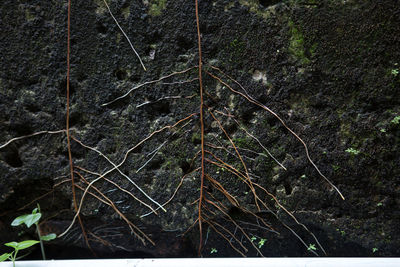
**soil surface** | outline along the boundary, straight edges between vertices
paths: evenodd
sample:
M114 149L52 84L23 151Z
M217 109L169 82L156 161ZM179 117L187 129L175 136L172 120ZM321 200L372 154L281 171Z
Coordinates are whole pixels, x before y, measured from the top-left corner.
M202 256L207 257L240 256L326 256L400 256L400 3L396 0L287 0L283 1L247 0L199 0L199 10L203 60L205 169L207 176L201 189L201 149L200 102L195 1L141 0L107 0L112 16L103 0L72 1L71 28L70 128L77 205L82 202L80 216L90 248L86 244L80 223L76 221L65 235L45 244L48 258L197 257L200 240L198 221L198 201L203 191ZM4 0L0 12L0 50L2 62L0 67L0 244L37 238L33 228L11 227L12 220L19 215L30 213L39 202L43 215L40 226L42 233L63 233L72 222L75 212L65 129L66 111L67 1L18 1ZM39 248L32 248L30 258L41 259ZM143 61L145 71L126 38L125 33ZM7 252L7 247L1 245L0 254ZM253 192L250 183L258 184Z

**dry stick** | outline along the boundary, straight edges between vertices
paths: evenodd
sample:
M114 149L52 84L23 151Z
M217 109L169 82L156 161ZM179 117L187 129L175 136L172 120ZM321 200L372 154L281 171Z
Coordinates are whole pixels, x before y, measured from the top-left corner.
M246 185L250 187L250 186L246 177L246 176L232 166L227 163L223 161L217 157L212 153L208 151L205 151L212 156L218 161L221 163L218 163L209 159L206 159L206 161L218 167L222 168L226 168L228 172L230 172L236 176L243 181Z
M264 227L258 224L255 224L243 221L238 220L239 223L245 224L259 228L263 230L264 230L274 233L278 235L280 235L280 233L267 227Z
M233 245L231 241L230 241L228 237L227 237L222 233L214 226L215 222L211 222L210 220L205 220L206 223L218 234L228 242L231 247L243 257L246 257L246 255ZM223 228L223 230L228 231L226 232L230 233L227 229ZM240 241L239 244L241 244Z
M98 236L92 232L90 231L88 232L90 236L91 235L94 239L90 239L93 241L97 241L105 246L109 247L113 247L113 244L105 240L99 236Z
M153 155L135 172L138 173L156 156L158 152L168 141L168 140L176 134L176 132L172 133L168 138L167 136L167 140L162 143L161 145L151 152L146 155L146 156ZM183 125L180 129L182 129L188 125L191 121L190 119L188 122Z
M278 233L268 224L259 216L247 209L242 207L239 203L222 185L214 179L208 175L206 175L207 178L217 189L218 190L228 199L231 204L239 208L244 212L250 214L256 218L256 219L260 219L266 227L267 227L272 231L276 233ZM213 165L213 163L217 164L219 163L211 162ZM266 205L264 204L261 200L262 204Z
M83 195L82 196L78 211L77 211L75 216L72 222L68 228L61 235L65 235L72 227L81 209L83 202L85 196L90 187L91 186L96 182L103 178L104 178L104 176L110 173L117 168L118 168L124 163L127 158L129 153L135 149L137 147L149 139L155 134L160 132L166 129L174 128L177 125L182 122L185 121L195 115L196 114L191 114L185 118L180 120L173 125L169 125L162 128L153 132L144 139L134 146L127 151L123 160L115 167L107 171L97 178L92 181L87 187ZM137 199L138 201L147 206L149 206L143 203L139 200Z
M94 189L105 199L102 199L98 196L95 194L91 192L89 192L80 186L76 184L75 186L83 191L88 193L96 198L103 203L113 208L116 213L127 223L132 232L138 239L142 241L143 245L145 242L144 238L146 239L154 245L156 244L143 232L135 225L131 222L124 216L122 212L120 212L113 202L103 194L100 190L93 186L93 190ZM86 183L88 182L81 175L77 173ZM135 231L137 231L144 237L142 237ZM61 234L64 235L64 234L65 233Z
M293 235L295 235L306 248L308 248L308 246L305 242L292 228L285 224L286 223L281 222L287 229L291 231ZM314 255L319 256L319 254L313 250L308 250L311 251ZM326 253L317 240L319 246L320 246L326 256ZM277 214L276 217L278 218Z
M239 178L243 181L249 186L245 175L236 169L232 166L226 163L220 159L210 152L206 151L208 153L212 156L218 161L222 163L220 164L216 162L206 159L210 163L219 167L224 167L230 172ZM308 229L305 225L300 223L295 217L294 215L281 205L275 196L263 187L253 182L253 185L261 189L267 194L272 197L279 207L281 207L288 215L294 219L296 223L300 225L309 233L316 239L316 237ZM263 206L269 210L268 206L260 199L257 194L257 198ZM246 209L242 208L240 208L247 212L258 218L258 216L252 212ZM264 222L263 222L265 225L269 227L269 225ZM319 244L318 240L315 241Z
M137 85L132 88L126 93L123 95L118 97L113 100L103 104L100 106L106 106L111 104L119 100L124 98L129 95L132 91L136 90L146 85L152 84L156 83L173 76L176 75L185 73L197 67L197 66L183 70L183 71L174 72L172 73L155 80L142 83L142 84Z
M303 227L309 234L313 236L314 240L316 241L318 245L324 253L325 255L326 253L326 252L316 237L304 224L299 222L295 216L283 206L279 203L278 199L271 193L263 187L260 185L256 183L254 183L254 185L262 190L268 195L273 198L276 204L285 211L285 213L289 215L297 224ZM266 207L266 205L264 202L264 206Z
M189 99L195 96L195 95L188 96L184 97L186 96L181 96L177 95L179 96L168 96L157 99L153 101L147 101L136 106L136 108L139 108L143 106L156 103L164 100L175 99Z
M305 225L301 223L296 219L294 215L281 205L274 195L269 192L263 187L257 184L258 183L252 183L256 186L260 188L270 196L273 197L278 206L282 208L288 215L294 219L296 223L304 228L314 239L323 252L326 254L325 250L324 249L316 237ZM219 167L224 167L230 172L235 175L247 184L246 176L242 173L230 165L224 162L209 151L205 151L208 153L220 162L221 162L221 164L217 163L208 159L205 159L212 164L213 164ZM240 207L244 212L252 214L255 217L261 219L264 224L268 227L270 227L269 225L264 222L264 220L252 212L242 207ZM291 229L291 228L281 221L282 224L288 229L304 244L306 243ZM270 210L266 204L257 196L257 198L263 206L269 210ZM271 213L275 215L275 217L279 220L278 216L274 213L271 210Z
M157 214L155 210L149 205L142 201L134 195L129 191L125 189L120 186L115 182L107 178L99 173L93 172L78 166L75 166L76 168L88 173L91 174L101 177L108 182L112 184L116 187L121 191L129 195L134 199L148 208L153 211Z
M233 119L238 126L249 136L254 139L275 162L286 171L287 169L284 165L277 160L270 152L260 141L260 140L250 133L236 120L234 116L229 113L230 114L226 114L222 112L216 111L216 113L223 114L221 115L227 116Z
M250 102L258 106L267 111L279 120L282 125L297 139L301 142L305 150L308 161L312 164L315 169L316 169L320 176L324 178L332 188L336 190L336 191L344 201L344 197L338 188L323 174L322 173L317 166L310 157L308 147L304 141L290 128L289 128L283 120L273 111L249 95L245 89L238 82L232 78L226 75L229 78L241 87L245 92L245 93L240 92L236 90L235 90L220 78L208 72L206 73L218 81L222 84L224 85L230 90L235 93L240 95ZM220 69L213 66L210 67L219 71L223 74L225 75Z
M140 62L140 63L145 71L146 71L146 68L143 63L141 58L133 46L129 38L120 25L112 13L110 8L105 0L103 0L103 1L107 8L111 16L115 22L118 27L121 31L129 43L132 49L136 55Z
M210 181L213 186L224 195L233 206L238 207L240 206L239 202L237 201L235 197L228 192L223 186L222 184L217 181L209 175L206 174L205 178L206 177L208 181Z
M185 177L193 173L194 172L196 172L201 169L199 168L196 169L184 175L181 179L179 183L171 197L163 204L162 205L163 207L167 205L175 196L183 183ZM154 212L150 212L140 216L140 218L146 217L147 216L153 213ZM156 208L157 211L160 208Z
M248 250L239 240L235 235L235 233L233 233L227 229L222 225L216 222L212 222L212 224L216 225L223 229L225 231L233 238L230 238L236 240L241 247L246 251L244 252L248 252ZM227 241L230 243L231 243L231 240ZM237 228L238 227L235 227L235 232ZM245 255L244 257L246 257Z
M68 154L70 169L71 180L73 200L74 208L77 212L77 205L74 182L74 169L73 165L71 148L70 133L69 127L70 99L70 53L71 29L70 31L71 25L71 0L68 0L68 6L67 29L67 83L66 88L67 92L66 101L66 128L67 142ZM90 245L80 216L78 218L82 231L83 236L88 247L91 251L95 254Z
M247 167L233 141L220 122L215 116L211 110L209 110L209 112L210 114L217 123L219 127L224 133L233 147L243 166L246 173L246 179L248 180L248 184L254 196L256 207L257 205L258 210L260 210L260 208L257 200L258 198L256 194L255 190L252 184L252 182L249 175Z
M79 216L80 210L81 210L84 199L90 187L96 182L103 178L104 177L100 176L89 183L89 184L84 191L84 192L81 198L79 207L71 223L67 229L61 234L58 236L61 237L68 233L69 231L72 227L75 222L77 217Z
M204 186L205 170L204 161L205 157L204 140L204 121L203 115L204 117L203 111L204 107L203 96L202 71L202 57L201 42L201 38L198 7L198 0L195 0L195 6L196 24L197 28L198 46L198 57L199 61L198 74L199 80L200 102L200 113L201 135L201 177L200 194L198 207L199 223L199 242L198 255L201 256L202 246L202 215L201 217L202 209L202 204L204 196Z
M83 191L84 191L84 193L81 200L81 204L84 197L87 193L88 193L96 198L100 201L109 206L113 208L116 213L121 216L122 219L127 223L131 230L135 235L137 237L145 244L144 237L146 239L154 245L155 245L153 241L142 231L135 225L126 218L123 214L123 213L118 210L113 201L106 197L100 190L93 186L92 188L96 190L104 199L102 199L95 194L91 192L88 191L93 182L89 183L87 181L80 173L76 172L78 176L79 175L82 180L89 184L87 188L85 189L76 184L74 185L77 187ZM73 222L68 229L60 235L58 236L60 237L64 236L68 231L73 224ZM134 231L138 231L144 238L143 238ZM73 221L75 220L77 216L75 215ZM79 208L80 210L82 206L80 204Z
M101 156L107 160L114 168L116 170L125 178L137 188L146 198L158 206L164 211L166 211L158 202L153 199L142 189L128 176L119 169L117 165L113 162L106 156L100 151L92 147L86 145L81 142L74 137L71 138L82 146L96 152ZM143 204L143 203L141 200L140 202Z
M1 149L7 146L11 143L15 141L27 138L38 135L45 134L53 134L64 133L67 131L65 130L58 130L56 131L43 131L37 132L27 135L13 138L9 140L5 143L1 145L0 144L0 149Z
M171 129L176 127L179 124L187 120L196 115L197 115L197 113L193 113L188 116L182 119L181 119L174 124L165 126L159 129L154 131L135 145L129 149L127 151L123 159L117 166L117 169L118 168L123 165L127 158L130 152L131 152L134 150L149 139L156 134L161 132L167 129ZM104 175L116 169L116 168L109 169L111 170L106 171Z
M136 173L138 173L153 159L157 154L160 149L166 144L168 140L165 141L158 147L153 151L148 154L149 155L153 154L141 167L137 169Z
M230 215L226 212L218 205L214 202L206 199L205 201L210 204L217 208L220 211L236 226L251 243L252 245L261 256L264 257L264 256L261 252L253 242L251 242L251 239L243 229L232 219Z

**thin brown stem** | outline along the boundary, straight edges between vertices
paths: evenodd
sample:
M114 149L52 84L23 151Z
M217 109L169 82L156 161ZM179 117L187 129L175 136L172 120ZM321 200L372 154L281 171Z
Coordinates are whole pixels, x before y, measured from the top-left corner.
M71 182L73 201L75 211L78 210L76 197L74 177L74 169L72 157L71 147L71 143L70 139L71 139L69 126L70 104L70 52L71 30L71 0L68 0L68 6L67 29L67 72L66 91L67 89L66 96L66 125L67 145L69 162L70 170ZM88 247L91 251L91 248L80 216L78 214L78 220L81 227L83 236Z
M201 38L198 7L198 0L195 0L195 5L196 23L197 27L198 47L198 54L199 62L198 73L199 79L200 101L200 113L201 135L201 176L200 195L198 207L199 223L199 244L198 253L201 257L202 245L202 204L204 196L204 183L205 171L204 160L205 156L204 141L204 116L203 111L204 107L203 96L202 71L202 59L201 42Z

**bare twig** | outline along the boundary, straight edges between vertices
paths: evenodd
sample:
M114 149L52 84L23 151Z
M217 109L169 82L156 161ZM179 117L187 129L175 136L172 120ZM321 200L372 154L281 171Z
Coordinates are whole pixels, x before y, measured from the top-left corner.
M118 97L113 100L103 104L100 106L106 106L111 104L119 100L124 98L129 95L132 91L136 90L146 85L153 84L161 81L171 77L175 75L182 74L187 72L197 67L192 67L182 71L174 72L165 76L164 76L152 81L148 81L141 84L137 85L132 88L126 93L123 95Z
M196 172L201 169L199 168L196 169L184 175L181 179L179 183L171 197L163 204L162 205L163 207L167 205L175 196L183 183L185 177L193 173L194 172ZM139 217L141 218L148 216L154 212L151 212L144 214ZM157 211L160 208L156 208Z
M80 141L73 137L72 137L74 141L75 141L81 145L82 146L96 152L109 162L114 168L116 170L125 178L132 184L149 200L158 206L164 211L166 211L159 203L152 198L128 176L119 169L119 167L106 156L100 151L92 147L88 146L84 144Z
M110 7L109 6L106 1L107 0L103 0L103 1L107 8L111 16L115 22L118 27L121 31L129 43L132 49L136 55L140 62L140 63L145 71L146 71L146 67L145 67L143 62L141 58L133 46L129 38L120 25L116 19L111 11Z
M196 95L192 95L190 96L186 96L188 97L182 96L168 96L157 99L153 101L147 101L143 103L137 105L136 108L139 108L143 106L156 103L164 100L177 99L189 99L195 96Z
M5 143L1 145L0 144L0 149L1 149L18 140L19 140L31 137L38 135L45 134L53 134L64 133L67 131L63 129L64 130L50 131L43 131L37 132L27 135L13 138L9 140Z
M120 186L115 182L105 177L103 173L103 175L95 172L93 172L78 166L75 166L76 168L88 173L95 175L102 178L106 181L118 188L114 189L108 191L103 194L106 194L112 192L116 190L119 190L129 195L134 199L151 210L155 212L157 212L151 206L141 200L129 191L125 189Z

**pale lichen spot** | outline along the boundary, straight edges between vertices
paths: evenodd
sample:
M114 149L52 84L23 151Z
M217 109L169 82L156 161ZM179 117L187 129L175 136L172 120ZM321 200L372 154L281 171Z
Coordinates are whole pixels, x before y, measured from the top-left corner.
M266 73L265 71L255 70L253 73L253 77L252 75L253 80L254 80L258 82L260 81L265 85L269 84L268 83Z

